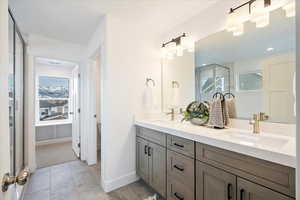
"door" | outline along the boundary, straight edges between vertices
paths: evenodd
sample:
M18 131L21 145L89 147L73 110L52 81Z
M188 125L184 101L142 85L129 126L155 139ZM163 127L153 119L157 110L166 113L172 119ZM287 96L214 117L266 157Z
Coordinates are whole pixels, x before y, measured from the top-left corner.
M201 162L197 161L196 164L196 192L197 190L196 199L199 200L236 200L236 176L235 176L224 171L205 164Z
M264 187L251 182L245 180L241 178L237 178L238 197L236 198L239 200L292 200L292 198L286 196L276 192Z
M148 153L149 159L149 182L150 186L158 192L159 192L161 196L166 197L166 148L165 148L153 143L149 143Z
M263 78L264 76L263 85L263 90L264 104L265 112L270 116L270 120L273 122L289 123L292 124L296 122L295 105L296 101L295 94L295 74L296 64L294 56L278 56L267 59L263 63Z
M137 137L136 146L136 154L137 164L136 169L137 167L137 173L144 181L148 183L149 181L149 165L148 148L148 142L142 139Z
M0 16L3 20L0 21L0 43L2 44L0 48L0 60L1 68L0 72L1 82L0 108L1 112L0 117L0 153L0 173L1 178L0 199L9 200L17 200L21 198L21 193L23 189L23 186L27 181L29 173L23 173L24 165L24 144L23 107L24 97L23 93L24 81L24 53L25 45L20 33L11 14L7 12L7 2L1 1L0 5L0 9L5 8L5 12L1 10L2 13L6 13L6 16ZM9 34L2 34L5 30ZM18 175L18 179L13 178Z
M73 99L72 97L73 103L73 109L71 113L69 114L72 114L72 147L74 152L79 159L80 155L80 113L79 90L79 81L80 77L79 74L79 70L77 66L73 71L73 95L72 93Z

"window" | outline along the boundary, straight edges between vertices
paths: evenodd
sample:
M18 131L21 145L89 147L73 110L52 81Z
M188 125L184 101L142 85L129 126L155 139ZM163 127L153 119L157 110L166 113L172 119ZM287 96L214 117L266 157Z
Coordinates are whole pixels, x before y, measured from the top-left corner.
M71 107L70 90L70 78L60 77L38 76L37 95L37 106L38 110L37 117L37 124L49 124L66 123L70 123L71 121L69 113Z
M238 82L238 87L240 91L255 91L260 90L262 89L262 85L263 79L262 73L261 71L257 71L255 72L251 72L239 73Z

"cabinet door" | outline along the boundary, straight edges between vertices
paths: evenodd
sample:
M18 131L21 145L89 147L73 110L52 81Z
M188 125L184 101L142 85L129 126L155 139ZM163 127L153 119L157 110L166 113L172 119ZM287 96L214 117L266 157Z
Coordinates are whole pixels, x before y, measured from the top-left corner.
M148 142L142 139L137 137L136 146L136 163L137 173L144 181L148 183L149 181L149 164L148 149L149 147Z
M235 176L224 171L205 164L198 161L197 162L196 170L197 168L196 175L196 199L199 200L236 200L236 176Z
M238 200L292 200L292 198L286 196L276 192L264 187L251 182L245 180L241 178L238 178L237 180L238 194Z
M150 148L148 153L149 157L149 180L150 186L158 192L162 197L166 197L166 148L152 143L149 143Z

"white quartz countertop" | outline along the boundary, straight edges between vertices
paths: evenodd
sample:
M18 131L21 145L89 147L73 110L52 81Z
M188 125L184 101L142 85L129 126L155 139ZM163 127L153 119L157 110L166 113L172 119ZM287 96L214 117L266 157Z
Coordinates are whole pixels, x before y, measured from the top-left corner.
M180 123L182 122L174 122L166 120L161 120L135 119L135 125L147 128L188 139L205 144L246 155L291 167L296 168L296 141L295 137L285 136L269 133L261 133L256 135L249 131L231 128L221 130L198 126L193 125L188 122Z

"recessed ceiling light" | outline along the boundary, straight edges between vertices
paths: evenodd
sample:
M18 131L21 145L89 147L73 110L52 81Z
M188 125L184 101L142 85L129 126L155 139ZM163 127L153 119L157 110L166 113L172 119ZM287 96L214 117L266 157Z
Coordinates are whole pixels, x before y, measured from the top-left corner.
M267 52L268 51L271 52L269 51L274 51L274 48L270 47L271 48L267 48Z
M204 63L204 64L201 65L203 66L208 65Z

